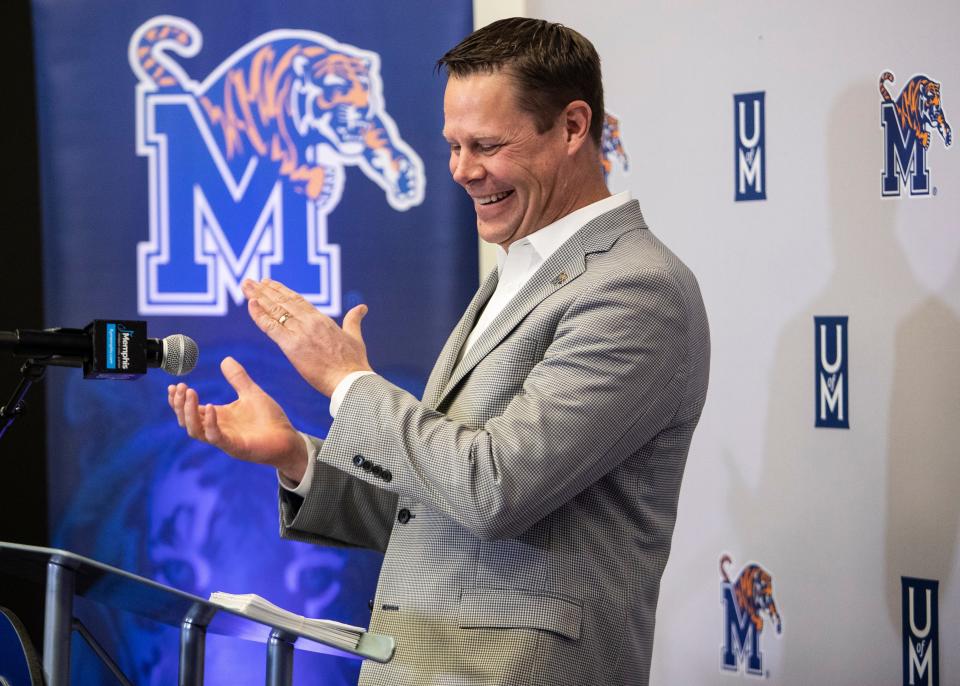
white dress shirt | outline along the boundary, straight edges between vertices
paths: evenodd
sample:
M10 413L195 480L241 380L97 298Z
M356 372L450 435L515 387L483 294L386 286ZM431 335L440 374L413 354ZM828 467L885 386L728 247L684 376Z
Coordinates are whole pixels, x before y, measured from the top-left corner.
M625 191L590 204L563 217L551 224L511 244L508 251L496 245L498 278L497 286L460 351L458 362L522 288L534 275L542 264L581 228L591 220L630 201L630 191ZM308 493L312 479L317 451L307 436L303 434L308 450L308 464L302 480L295 486L288 480L278 474L283 487L303 497ZM330 401L330 412L333 418L355 379L375 372L358 371L348 374L335 388Z

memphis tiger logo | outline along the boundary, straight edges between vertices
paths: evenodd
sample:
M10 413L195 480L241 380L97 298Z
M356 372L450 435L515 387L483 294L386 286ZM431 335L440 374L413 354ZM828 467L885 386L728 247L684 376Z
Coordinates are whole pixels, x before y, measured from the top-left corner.
M882 98L881 109L881 127L884 133L884 169L882 177L882 196L887 197L898 197L901 193L901 181L909 186L909 196L929 196L932 189L926 155L930 147L932 128L938 133L946 148L952 145L952 131L944 115L941 100L941 84L924 75L916 75L906 83L895 101L884 84L896 80L892 72L886 71L880 76L879 89Z
M760 649L760 638L765 626L763 614L774 624L777 634L782 633L782 623L773 595L773 577L758 564L752 563L745 566L735 580L731 581L726 568L732 561L731 557L725 553L720 559L721 587L721 602L723 609L723 644L721 648L721 666L723 670L738 672L742 664L747 674L759 676L764 674L763 655Z
M608 180L615 166L619 166L624 172L629 171L629 162L625 147L622 139L620 118L608 111L605 110L601 141L601 162L605 180Z
M136 78L137 153L149 160L149 240L138 245L138 309L141 314L225 315L229 302L242 303L241 280L272 277L283 281L332 317L341 313L339 246L327 241L328 217L342 199L346 167L356 167L382 190L389 207L401 212L422 203L426 189L422 160L401 137L385 107L377 53L342 44L319 32L288 29L267 32L239 48L200 82L189 78L180 61L198 55L202 45L202 33L189 21L173 16L157 16L142 24L131 37L128 58Z

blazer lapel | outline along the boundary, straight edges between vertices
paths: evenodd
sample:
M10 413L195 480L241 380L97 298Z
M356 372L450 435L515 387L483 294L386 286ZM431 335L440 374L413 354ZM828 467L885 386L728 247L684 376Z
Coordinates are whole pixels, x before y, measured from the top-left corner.
M456 362L461 348L473 327L483 307L495 291L498 280L498 269L493 269L487 276L472 299L460 320L448 338L429 377L423 395L423 402L434 408L438 407L440 391L445 387Z
M542 264L534 275L498 315L454 368L457 355L448 355L449 342L440 358L451 367L441 375L431 375L431 381L444 381L435 399L431 396L439 389L431 388L430 396L432 407L439 407L461 380L488 354L545 298L576 280L585 270L585 256L590 253L607 251L623 233L629 230L646 228L638 203L631 201L604 214L589 222L565 243L547 260ZM456 338L455 352L458 353L475 320L478 309L474 307L491 280L489 275L450 340ZM481 302L485 302L493 292L492 287ZM465 326L469 315L469 326Z

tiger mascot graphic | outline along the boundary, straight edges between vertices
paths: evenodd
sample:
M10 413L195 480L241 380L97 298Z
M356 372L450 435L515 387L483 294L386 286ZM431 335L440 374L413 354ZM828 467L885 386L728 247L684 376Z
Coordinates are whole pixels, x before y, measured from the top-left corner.
M629 170L629 164L627 154L621 136L619 117L606 110L603 125L601 143L601 162L605 179L608 179L614 168L614 164L618 163L625 172Z
M782 633L782 623L773 598L772 579L769 573L757 564L748 564L732 584L734 600L740 612L745 613L759 635L763 628L764 622L761 612L766 612L775 625L777 633ZM726 568L732 561L728 555L723 555L720 561L720 572L725 583L731 583Z
M895 102L884 85L887 81L892 82L896 79L891 72L887 71L880 76L879 89L884 102L893 103L899 120L899 124L902 131L912 130L924 149L929 149L930 139L929 126L935 127L948 148L952 143L952 131L944 116L941 103L941 84L923 75L914 76L904 87Z
M425 190L425 177L421 160L399 136L394 123L384 110L377 54L338 43L318 32L279 29L262 35L233 54L202 83L190 80L174 56L191 58L200 52L202 37L196 26L180 17L157 16L140 26L131 38L129 56L133 70L146 90L166 94L187 94L196 98L232 170L244 170L254 156L277 165L279 174L319 207L331 209L339 200L344 178L344 166L357 166L385 191L387 201L395 210L406 210L422 202Z

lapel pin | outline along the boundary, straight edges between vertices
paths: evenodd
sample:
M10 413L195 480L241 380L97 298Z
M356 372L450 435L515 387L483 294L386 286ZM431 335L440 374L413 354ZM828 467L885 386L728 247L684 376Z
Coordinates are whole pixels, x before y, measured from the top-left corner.
M554 285L560 285L564 283L568 279L568 275L564 272L561 272L550 282Z

